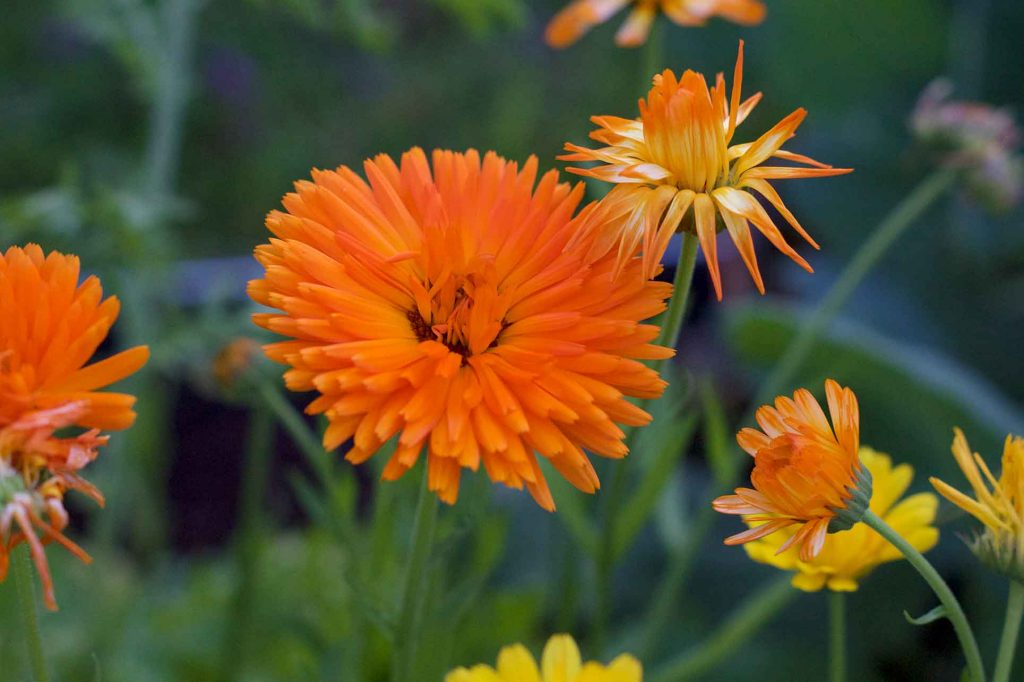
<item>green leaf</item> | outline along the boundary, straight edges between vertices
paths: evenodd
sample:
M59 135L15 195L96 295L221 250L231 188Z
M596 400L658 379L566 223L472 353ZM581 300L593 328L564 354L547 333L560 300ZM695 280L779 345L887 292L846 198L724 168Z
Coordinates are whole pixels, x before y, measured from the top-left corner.
M644 472L640 482L627 504L622 508L615 527L616 534L614 551L617 558L630 546L636 536L648 521L672 478L674 472L688 449L696 430L697 417L694 413L685 417L676 419L659 430L660 440L659 447L649 455L651 462Z
M701 383L700 393L703 418L703 431L707 461L716 482L719 486L728 486L734 482L736 471L740 462L733 444L730 427L723 406L712 381L706 380Z
M939 605L921 616L915 618L906 611L903 612L904 617L910 624L920 626L926 625L943 618L947 618L947 614L945 606Z

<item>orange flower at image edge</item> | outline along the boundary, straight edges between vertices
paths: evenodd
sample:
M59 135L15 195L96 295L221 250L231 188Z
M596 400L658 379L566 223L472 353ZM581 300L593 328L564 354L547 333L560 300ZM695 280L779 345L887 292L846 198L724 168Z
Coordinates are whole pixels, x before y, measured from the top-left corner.
M626 21L616 35L616 43L623 47L637 47L645 42L659 10L675 23L681 26L700 26L715 15L743 25L754 25L763 21L766 13L765 5L759 0L574 0L554 17L547 27L545 38L550 47L563 48L573 44L594 26L603 23L628 5L634 5Z
M434 151L431 164L420 148L404 153L399 164L383 154L365 163L366 181L344 165L335 171L313 171L313 182L302 182L283 200L287 212L272 211L266 224L276 237L255 251L267 277L249 284L253 299L280 311L255 315L256 323L290 339L266 347L269 357L292 367L284 376L290 390L320 392L306 412L329 417L323 445L331 450L352 439L346 458L356 464L366 461L393 436L398 444L383 471L384 479L398 479L427 451L428 486L449 504L456 501L462 469L484 467L491 479L515 488L526 487L541 506L552 511L555 505L538 462L537 452L577 488L592 493L600 483L584 450L615 459L628 454L619 425L644 425L651 416L625 399L659 397L666 384L642 360L668 358L674 351L651 344L660 330L640 322L663 311L672 286L642 278L640 259L627 260L620 277L612 257L592 257L591 239L574 239L580 223L595 211L593 204L572 218L584 188L561 183L553 170L536 182L537 162L532 157L522 169L492 153Z
M697 234L719 301L723 297L717 254L717 233L722 229L728 232L762 295L765 291L750 232L751 223L779 250L809 272L812 268L795 252L753 193L768 201L809 245L820 248L785 205L769 180L832 176L850 173L851 169L833 167L782 149L806 117L806 111L800 107L753 142L730 145L736 130L760 101L760 92L741 102L743 45L741 41L729 100L723 75L718 73L715 85L709 89L703 75L687 70L678 79L670 69L656 75L646 101L641 98L639 119L599 116L590 119L599 127L589 137L607 146L593 149L567 143L561 160L599 163L589 168L571 167L568 171L617 185L604 199L603 224L592 228L599 233L593 245L600 252L618 249L627 254L642 246L645 275L650 276L659 263L673 234L678 231ZM771 157L810 166L764 166Z
M871 498L871 476L859 459L859 409L854 393L830 379L825 384L831 424L812 394L804 388L796 391L792 399L782 396L777 398L774 406L763 406L757 410L756 419L762 430L745 428L736 436L739 445L755 459L751 476L752 488L736 488L735 494L719 497L713 503L715 510L727 514L751 515L745 520L759 525L727 538L724 543L731 545L747 543L793 525L800 527L776 552L780 554L791 546L799 546L801 561L811 561L821 550L828 532L850 529L866 511Z
M24 248L10 247L0 260L0 406L0 579L6 576L11 549L23 541L28 543L43 586L44 603L51 609L57 608L43 545L54 540L87 562L88 555L61 534L69 521L62 500L67 489L78 489L103 505L103 495L77 473L97 456L97 449L108 441L99 431L129 428L135 418L133 396L99 390L139 370L149 358L147 347L133 348L91 365L86 364L105 337L119 313L119 302L114 296L103 300L99 280L91 276L79 285L80 267L77 257L53 252L46 256L36 244ZM88 429L79 435L54 434L75 427Z

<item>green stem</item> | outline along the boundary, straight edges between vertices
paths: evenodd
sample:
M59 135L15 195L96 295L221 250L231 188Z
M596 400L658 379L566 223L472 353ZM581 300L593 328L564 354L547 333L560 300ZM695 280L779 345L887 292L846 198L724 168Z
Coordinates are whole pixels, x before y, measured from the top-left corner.
M645 96L651 87L653 76L661 71L663 67L663 34L660 16L656 16L647 40L642 50L640 82L643 86L641 94Z
M966 659L968 673L972 682L982 682L986 680L984 666L976 640L960 604L944 580L926 558L873 511L868 510L863 517L863 521L899 550L928 584L945 608L945 615L952 623Z
M593 633L594 649L599 650L603 647L611 615L614 570L616 561L618 509L621 505L625 480L624 462L613 463L614 470L607 491L601 517L601 531L598 535L597 562L596 568L597 590ZM673 283L674 292L662 321L662 326L656 344L675 348L678 342L694 273L699 242L695 235L685 233ZM631 429L627 436L627 447L632 451L638 433L638 429ZM663 363L659 362L654 367L660 371Z
M790 586L790 576L784 575L772 580L750 597L746 597L742 606L731 614L723 624L700 644L666 664L652 675L651 682L679 682L694 678L709 679L705 674L746 641L782 609L798 593Z
M674 347L678 341L691 287L699 244L697 237L693 234L684 232L682 246L673 284L674 292L662 322L662 328L657 341L659 345Z
M414 667L423 606L425 602L425 588L427 584L428 566L435 530L438 505L436 497L428 488L428 469L424 461L424 474L416 509L412 532L413 543L406 576L400 614L394 641L394 657L392 675L393 682L413 682L417 679Z
M289 401L276 382L267 377L261 375L256 378L256 387L265 405L270 408L279 422L290 435L314 471L321 483L327 486L331 479L329 462L325 451L320 441L301 415Z
M46 664L42 649L30 555L27 544L13 551L14 556L12 561L14 578L22 620L22 626L27 646L34 682L47 682Z
M761 387L752 404L752 410L772 400L779 392L787 389L820 336L842 309L858 286L889 249L942 194L955 181L957 170L943 169L934 172L924 180L891 211L861 246L812 314L800 325L799 330Z
M1024 584L1012 579L1010 583L1008 602L1004 626L999 648L993 682L1009 682L1016 651L1016 645L1022 618L1024 614Z
M252 605L257 586L258 568L263 548L263 531L264 517L262 505L268 482L274 430L274 423L264 404L257 403L251 413L244 466L240 505L237 556L239 578L225 638L222 666L224 680L240 679L248 649Z
M846 594L838 591L829 591L830 649L830 682L846 682Z

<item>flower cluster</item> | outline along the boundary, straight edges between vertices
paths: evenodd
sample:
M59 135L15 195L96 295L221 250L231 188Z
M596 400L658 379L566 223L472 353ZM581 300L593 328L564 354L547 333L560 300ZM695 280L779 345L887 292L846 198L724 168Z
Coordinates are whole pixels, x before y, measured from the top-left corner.
M746 552L753 560L794 572L793 586L806 591L817 591L824 588L834 591L855 591L861 580L878 565L901 559L902 555L895 547L862 522L847 530L828 535L818 555L806 561L801 559L795 547L779 551L794 534L793 526L744 545ZM938 498L932 493L918 493L901 499L913 479L913 469L907 464L893 465L890 456L863 446L860 450L860 462L870 473L873 481L870 508L920 552L930 550L939 540L939 531L933 525L938 504Z
M964 170L967 189L976 200L995 211L1006 211L1018 203L1024 195L1024 162L1018 152L1022 136L1014 117L1009 111L981 103L950 100L952 85L946 80L937 80L929 85L922 94L911 117L911 129L922 142L937 151L944 164Z
M61 533L69 522L62 500L66 491L75 488L103 505L102 493L78 475L108 440L100 431L125 429L134 422L133 396L99 390L135 372L148 360L148 348L139 346L90 365L86 364L105 337L120 311L116 297L103 299L99 280L91 276L79 285L79 259L54 252L47 255L35 244L23 248L11 247L0 258L0 366L0 580L6 575L10 552L18 543L27 542L43 586L44 603L51 609L57 608L43 544L57 542L85 561L89 556ZM74 436L67 431L86 429Z

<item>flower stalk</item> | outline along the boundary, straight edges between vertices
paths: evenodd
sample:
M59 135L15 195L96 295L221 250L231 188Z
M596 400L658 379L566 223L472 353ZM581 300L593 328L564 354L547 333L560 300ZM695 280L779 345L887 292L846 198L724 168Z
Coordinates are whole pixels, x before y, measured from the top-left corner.
M1024 584L1013 579L1010 584L1008 601L1004 626L999 648L993 682L1008 682L1010 679L1016 650L1016 646L1022 618L1024 614Z
M424 463L424 473L412 528L412 545L403 593L399 619L394 639L394 657L392 675L393 682L414 682L417 678L414 667L423 609L425 603L429 560L433 544L438 508L437 499L428 488L428 469Z
M32 673L33 682L47 682L46 664L42 648L35 593L32 578L32 570L28 547L24 546L15 550L12 562L23 632L26 640Z
M969 679L973 682L985 682L986 678L984 666L974 634L959 602L944 580L927 559L874 512L869 509L863 517L863 521L899 550L929 585L945 609L945 616L952 623L965 657Z
M757 395L751 405L757 406L767 402L779 392L786 390L820 337L843 308L856 289L875 265L882 259L889 249L953 184L958 172L949 168L933 172L893 209L864 242L812 314L800 327L798 332L761 386Z
M730 616L719 628L700 644L667 664L652 675L651 682L683 682L690 679L706 679L705 674L740 646L762 627L799 593L791 587L788 577L783 576L773 580L745 600L742 606Z
M846 682L846 593L830 590L828 595L830 644L829 648L830 654L830 682Z

